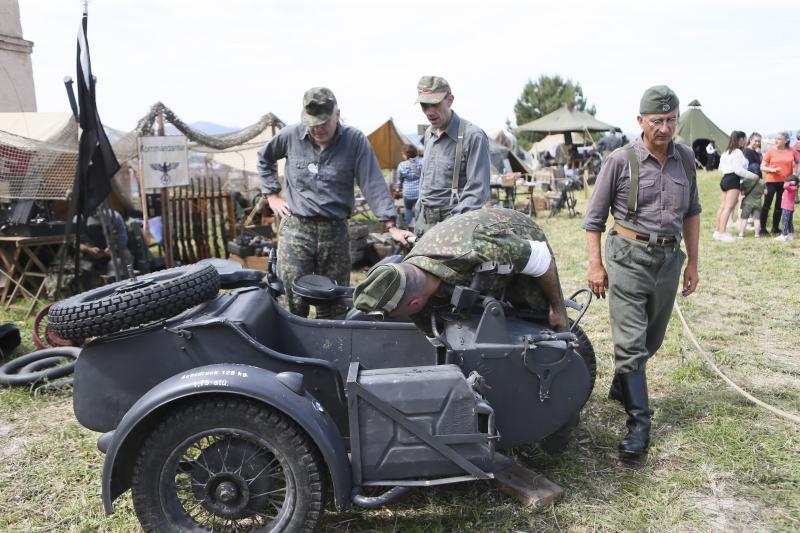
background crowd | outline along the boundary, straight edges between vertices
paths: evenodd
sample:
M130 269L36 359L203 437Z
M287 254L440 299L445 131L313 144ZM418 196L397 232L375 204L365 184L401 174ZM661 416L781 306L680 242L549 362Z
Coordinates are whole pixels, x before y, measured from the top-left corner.
M751 223L756 239L769 234L768 228L778 241L794 240L793 216L797 201L798 177L800 173L800 132L798 132L795 144L791 146L790 135L786 132L778 133L775 138L775 145L762 154L762 136L754 131L748 138L743 131L732 131L728 145L721 155L719 167L722 177L720 182L721 196L713 239L722 243L744 238L746 230ZM728 227L738 227L737 238L727 232ZM734 214L739 216L738 222L733 220Z

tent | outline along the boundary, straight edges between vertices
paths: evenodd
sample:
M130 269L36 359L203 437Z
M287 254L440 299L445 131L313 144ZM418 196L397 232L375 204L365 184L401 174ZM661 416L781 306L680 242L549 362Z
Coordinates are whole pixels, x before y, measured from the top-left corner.
M490 139L489 143L491 174L502 174L508 172L517 172L525 174L531 174L533 170L532 162L527 160L525 154L522 150L516 149L506 146L499 142Z
M707 155L705 149L710 140L715 143L718 153L725 149L729 140L729 135L722 130L700 110L701 104L695 99L689 103L689 109L680 116L679 123L676 132L676 140L691 146L697 159L702 162L706 161Z
M610 125L599 120L588 113L564 105L551 113L532 121L518 127L515 131L527 131L551 134L556 133L565 133L565 144L573 144L571 137L572 132L588 133L588 132L621 131L618 127Z
M560 133L548 135L532 145L529 152L534 158L537 158L539 154L557 147L559 145L565 143L565 135ZM571 136L574 144L582 145L586 143L586 140L582 134L575 131Z
M404 135L399 132L392 119L390 118L367 136L368 139L378 159L381 169L395 169L404 159L402 152L402 147L410 142Z

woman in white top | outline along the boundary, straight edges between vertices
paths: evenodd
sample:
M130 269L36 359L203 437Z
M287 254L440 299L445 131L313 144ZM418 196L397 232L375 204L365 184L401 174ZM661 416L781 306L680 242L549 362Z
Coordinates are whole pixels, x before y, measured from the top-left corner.
M746 141L746 134L742 131L732 131L728 146L720 157L719 170L723 174L720 184L722 190L720 204L716 218L716 226L713 239L725 242L730 242L736 239L726 232L726 225L729 217L739 198L741 178L753 178L757 175L747 170L748 162L742 151Z

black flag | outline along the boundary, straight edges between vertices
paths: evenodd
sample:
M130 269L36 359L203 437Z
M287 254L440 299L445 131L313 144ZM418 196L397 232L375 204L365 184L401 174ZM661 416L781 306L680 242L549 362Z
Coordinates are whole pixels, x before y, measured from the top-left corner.
M79 290L83 290L79 267L80 257L80 237L84 227L85 220L95 208L103 202L112 190L111 179L120 167L109 141L102 126L96 106L95 82L92 75L87 36L88 13L85 5L77 41L77 77L80 131L78 159L66 227L65 238L68 242L74 230L74 270ZM58 298L61 289L67 246L62 249L56 292Z
M78 36L77 59L77 82L80 124L82 132L80 138L78 163L73 191L78 199L78 212L86 216L106 198L111 191L111 179L120 167L100 120L97 110L96 102L95 81L92 75L87 36L87 13L84 12Z

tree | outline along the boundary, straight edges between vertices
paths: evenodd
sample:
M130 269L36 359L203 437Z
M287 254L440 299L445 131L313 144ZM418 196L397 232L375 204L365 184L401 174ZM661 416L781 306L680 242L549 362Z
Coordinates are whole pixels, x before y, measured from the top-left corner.
M587 112L593 116L596 112L595 106L588 107L580 84L569 79L564 79L557 75L551 76L541 75L536 82L529 80L526 84L514 107L516 121L518 126L539 118L556 110L565 104L572 108ZM518 136L521 142L528 145L542 138L544 134L529 132L519 132Z

